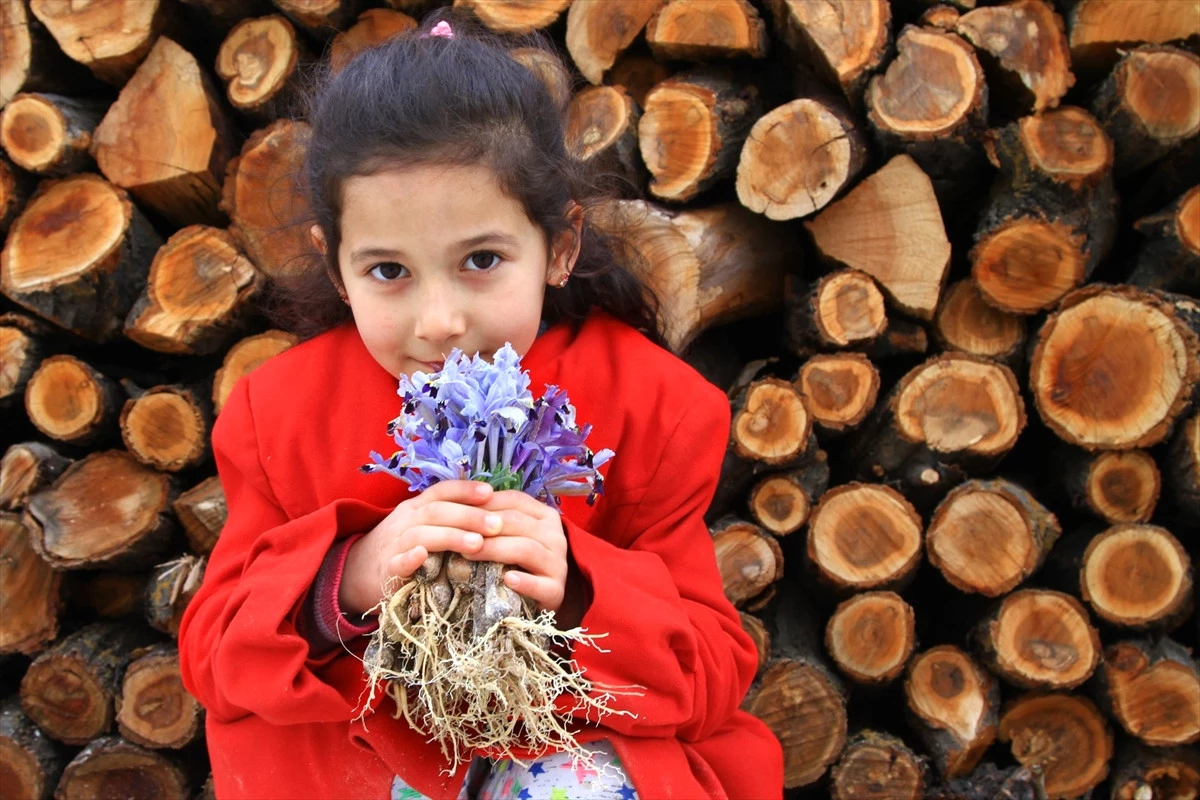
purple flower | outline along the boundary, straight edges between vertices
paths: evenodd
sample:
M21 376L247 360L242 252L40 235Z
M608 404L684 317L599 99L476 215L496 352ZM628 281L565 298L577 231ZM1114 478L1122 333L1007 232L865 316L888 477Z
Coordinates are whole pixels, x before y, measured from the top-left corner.
M615 455L610 449L594 453L584 445L592 426L578 427L566 392L553 385L536 401L531 394L529 374L520 368L520 358L508 343L488 362L479 355L468 357L455 348L439 373L415 372L401 377L398 393L402 399L402 413L387 426L399 448L390 458L371 452L372 463L360 468L365 472L384 472L406 482L418 493L441 480L460 479L483 480L500 489L519 489L557 508L559 495L587 495L589 505L603 492L603 478L597 470Z

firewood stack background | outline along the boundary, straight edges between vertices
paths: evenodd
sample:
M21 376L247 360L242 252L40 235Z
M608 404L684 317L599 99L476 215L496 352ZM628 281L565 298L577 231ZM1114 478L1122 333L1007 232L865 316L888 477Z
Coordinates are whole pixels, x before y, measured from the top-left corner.
M760 648L761 670L744 706L769 724L783 743L790 797L1179 800L1200 794L1200 698L1193 562L1200 551L1200 0L481 0L456 0L490 29L517 34L542 29L568 57L569 75L529 47L515 53L568 109L567 147L615 175L625 197L593 212L596 224L626 233L632 263L658 292L670 345L729 393L735 416L710 524L726 590ZM207 438L234 381L295 341L262 313L273 281L320 265L310 248L300 165L308 136L300 99L319 68L339 69L356 52L414 26L432 0L0 0L0 291L0 355L0 797L210 797L201 708L181 688L175 635L226 513Z

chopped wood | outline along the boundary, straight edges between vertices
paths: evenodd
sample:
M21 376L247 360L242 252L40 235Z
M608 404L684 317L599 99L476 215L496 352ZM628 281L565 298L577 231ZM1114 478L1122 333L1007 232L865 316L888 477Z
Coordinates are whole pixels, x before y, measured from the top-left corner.
M166 472L175 472L201 464L210 456L209 442L213 413L207 397L197 390L177 385L165 385L151 388L141 395L126 401L120 415L120 427L123 441L131 454L144 464Z
M0 3L0 107L5 106L19 91L36 92L48 91L55 92L72 91L77 94L84 90L91 90L90 82L96 81L85 67L67 57L50 35L35 18L31 21L26 2L10 1Z
M757 617L739 610L739 616L743 629L751 638L758 654L758 667L756 671L760 672L770 659L770 635L762 621Z
M0 619L0 654L17 652L32 655L54 640L58 634L59 614L62 606L61 589L61 574L44 561L33 548L29 530L16 514L0 511L0 585L4 598L4 612Z
M904 687L910 719L929 751L942 777L947 780L970 774L996 737L1000 699L999 685L992 675L966 653L953 645L941 645L916 655L910 660Z
M615 201L596 208L591 221L602 230L617 237L627 256L623 261L651 287L659 299L660 323L671 351L679 353L706 328L770 311L781 304L784 273L797 257L797 243L791 231L771 223L734 203L676 212L641 201Z
M224 525L227 515L226 501L220 480L217 476L212 476L186 491L182 492L173 504L173 509L183 527L193 552L204 556L211 552Z
M281 119L251 135L244 144L240 156L230 161L221 206L231 219L230 230L255 266L269 278L276 279L288 277L316 266L323 269L324 260L313 245L309 231L316 217L308 202L304 168L304 160L312 130L305 122Z
M53 94L22 93L13 98L0 114L0 143L14 163L21 168L44 175L63 175L84 170L93 164L89 150L92 140L92 133L104 114L104 106L94 101L76 99Z
M949 263L950 246L930 180L912 158L901 154L863 181L846 196L833 203L812 220L804 223L821 255L835 263L862 270L874 277L886 294L900 309L921 319L932 319Z
M1200 755L1195 748L1182 747L1170 748L1151 748L1126 741L1119 745L1114 760L1110 784L1112 788L1111 800L1154 800L1158 798L1177 798L1200 797Z
M595 169L618 175L632 186L640 190L644 184L642 163L637 134L640 112L631 95L622 87L595 86L583 89L571 98L567 107L564 135L567 152L575 159L593 165Z
M1103 716L1088 699L1074 695L1055 693L1028 695L1013 702L1005 711L1000 722L1000 740L1009 743L1014 758L1023 765L1041 767L1044 776L1046 795L1053 800L1083 797L1107 776L1113 751L1113 738Z
M1014 368L1022 356L1026 338L1026 325L1024 317L1002 311L986 302L973 281L965 279L953 284L945 291L933 322L934 337L942 347L949 350L956 350L993 359Z
M94 132L92 153L104 176L177 225L197 223L224 224L224 220L217 207L226 165L234 151L238 136L217 97L216 88L190 53L167 37L161 37Z
M27 384L41 363L47 349L42 340L42 335L48 332L47 327L31 317L14 312L0 315L0 403L11 405L23 398Z
M1165 528L1148 524L1128 523L1114 526L1092 538L1083 555L1079 577L1082 596L1100 618L1114 625L1136 629L1177 627L1192 613L1194 604L1191 559L1181 543Z
M315 38L322 41L328 38L334 31L344 29L355 17L361 5L361 0L272 0L273 4L297 25L304 29Z
M1095 284L1070 293L1041 327L1031 361L1030 389L1043 422L1064 441L1091 450L1144 448L1163 440L1186 405L1200 373L1196 337L1176 316L1175 309L1155 296L1130 287Z
M830 772L830 795L833 800L857 800L861 798L886 798L890 800L922 800L925 796L925 770L920 758L897 737L872 730L864 730L850 738L840 759Z
M962 15L962 11L954 6L946 4L937 4L929 7L922 13L918 21L921 26L945 31L954 32Z
M1200 184L1192 188L1165 209L1136 221L1133 226L1145 239L1137 258L1136 266L1126 281L1134 286L1200 295Z
M766 54L767 44L766 29L756 9L746 0L667 0L648 21L645 34L650 49L658 58L696 60L742 57L761 58Z
M107 565L128 566L151 563L161 555L168 543L174 526L167 513L174 492L168 475L146 468L125 451L102 451L93 453L69 467L52 487L31 497L25 511L26 524L30 524L35 550L53 566L62 569Z
M1062 18L1044 0L1011 0L1002 5L979 8L963 15L955 27L956 31L981 51L988 54L997 67L990 85L993 104L997 93L1021 91L1017 105L1024 111L1040 112L1055 107L1076 81L1070 69L1070 54Z
M69 573L67 577L71 609L75 612L90 617L94 615L106 620L117 620L141 614L144 604L143 600L148 576L144 573L121 572L106 570L82 570Z
M556 108L566 108L572 97L575 78L566 65L556 54L540 47L524 47L511 50L510 56L530 70L542 83L547 89Z
M759 524L775 536L786 536L801 528L808 520L812 507L826 491L829 480L829 466L821 450L816 456L798 469L769 475L761 480L750 492L748 504L752 515Z
M743 459L778 466L793 464L803 458L809 451L812 422L802 396L792 383L776 378L767 378L750 383L734 400L731 430L731 442L734 452Z
M553 24L567 7L571 4L571 0L454 0L454 7L469 9L486 28L499 33L520 35L543 29Z
M607 74L607 80L611 85L625 87L639 107L644 106L645 97L654 86L670 77L672 70L660 62L647 55L636 53L625 53L615 62Z
M731 175L737 167L741 147L761 111L759 92L755 85L742 83L729 74L711 69L700 69L674 75L654 87L646 96L643 112L638 122L638 141L643 160L652 177L648 190L656 197L677 202L687 201Z
M1066 106L1035 117L1026 117L992 134L988 142L988 155L1000 172L976 231L976 244L970 253L973 280L987 302L1010 313L1027 314L1051 308L1060 298L1086 280L1111 250L1115 234L1116 200L1111 178L1112 144L1099 124L1082 109Z
M810 516L807 546L808 558L816 567L822 579L840 589L866 590L898 587L911 578L920 560L923 526L921 517L903 495L886 485L852 483L827 490Z
M1061 467L1057 472L1062 475L1067 494L1074 507L1113 524L1125 522L1148 522L1153 514L1159 497L1162 482L1158 467L1153 458L1144 450L1112 451L1090 453L1073 448L1066 448L1060 453Z
M931 788L926 796L928 800L1047 800L1041 766L1031 768L1022 766L999 769L994 763L982 763L973 773L947 780L942 784Z
M292 24L280 13L263 17L244 19L231 29L221 44L215 63L215 70L226 86L226 96L233 107L256 121L269 121L275 117L298 111L300 75L303 63L311 58L299 39Z
M178 649L174 644L158 644L134 655L125 672L116 702L116 721L121 735L132 742L146 747L178 749L195 740L202 732L203 710L198 701L187 692L182 682Z
M24 442L9 446L0 462L0 510L16 510L22 507L30 496L53 483L73 461L61 455L48 445L40 442Z
M1194 413L1185 421L1179 425L1166 457L1166 483L1173 512L1184 524L1200 525L1200 411Z
M790 273L785 277L784 324L785 343L794 354L805 356L813 351L865 346L876 340L887 328L889 322L882 294L871 276L858 270L844 269L832 272L809 285Z
M361 13L353 26L337 34L331 42L329 52L329 68L334 73L341 71L355 55L362 51L376 46L394 37L417 28L418 22L407 14L400 11L378 8L368 8Z
M1195 0L1160 0L1152 4L1131 3L1126 0L1076 0L1067 18L1071 57L1076 66L1089 69L1106 68L1116 61L1121 51L1145 43L1160 43L1185 40L1200 33L1200 19L1195 12Z
M0 701L0 774L3 778L5 797L20 798L31 800L50 800L66 761L64 754L51 739L45 736L24 713L16 696L12 696Z
M65 767L55 795L56 800L89 800L95 797L151 797L163 800L186 800L189 796L188 780L185 771L173 760L159 752L143 748L116 736L104 736L91 742Z
M160 565L153 571L146 586L145 615L150 627L177 638L184 611L201 586L206 566L206 557L185 554L174 560Z
M162 240L122 190L97 175L85 174L44 183L12 227L0 258L0 291L20 305L87 339L104 343L119 335L123 319L144 286L152 258Z
M33 191L33 181L31 177L20 171L0 152L0 237L7 233L13 220L20 214Z
M25 673L20 685L21 704L25 713L47 734L66 744L83 745L111 730L115 715L114 701L119 688L121 676L134 650L149 641L149 632L135 627L109 622L91 624L63 638L36 658Z
M116 86L126 84L168 23L169 5L161 0L120 0L103 3L66 3L53 0L30 0L29 10L48 30L66 55L87 67L101 80Z
M825 633L826 650L842 673L858 684L875 685L890 683L902 673L916 645L914 609L898 595L889 591L869 591L854 595L840 604L829 618Z
M45 359L28 382L25 394L25 408L28 418L43 434L59 441L78 446L97 446L113 440L121 404L125 401L125 393L117 383L74 356L63 354Z
M736 606L741 607L769 590L783 575L784 565L782 549L774 538L755 525L729 516L715 524L711 530L716 557L721 574L725 596Z
M567 13L565 43L573 61L581 74L593 84L601 83L606 70L613 66L617 58L635 39L664 0L574 0Z
M856 353L838 353L812 356L801 367L796 383L805 400L806 406L814 422L823 433L836 434L855 428L864 421L876 404L880 383L879 371L864 354Z
M739 201L748 208L773 220L787 220L807 216L825 207L851 183L867 163L869 152L861 127L842 103L820 98L799 98L769 111L755 122L742 146L738 162L736 187ZM796 158L797 153L807 154L804 158Z
M1200 741L1200 716L1194 712L1200 705L1200 668L1188 649L1167 638L1161 638L1154 641L1136 640L1117 642L1107 648L1097 674L1096 695L1127 733L1152 746L1170 746L1190 744Z
M1077 599L1065 593L1040 589L1022 589L1008 594L989 616L981 621L974 632L985 662L995 672L1014 686L1025 688L1069 689L1081 685L1092 675L1099 661L1101 650L1098 632L1091 624L1087 610Z
M1039 569L1062 531L1057 518L1025 489L1007 480L971 480L953 489L937 508L930 522L926 537L926 548L930 563L938 569L950 584L962 591L997 597L1010 591Z
M1115 166L1118 177L1130 175L1163 157L1168 151L1200 132L1200 56L1182 49L1165 45L1147 45L1137 49L1122 58L1105 81L1097 88L1092 104L1093 111L1112 137L1115 147Z
M197 225L180 229L158 250L150 267L146 288L127 316L124 330L126 337L152 350L175 354L210 354L224 347L245 325L253 311L251 303L265 282L252 263L240 251L231 234L225 230Z
M884 59L889 42L891 7L887 0L833 0L820 4L796 0L768 0L767 5L779 34L794 53L828 82L841 88L846 97L855 103L862 93L865 82Z
M222 366L217 370L214 377L212 399L214 412L218 414L238 380L251 372L267 360L297 344L298 338L293 334L278 330L269 330L263 333L244 338L231 347L225 356Z

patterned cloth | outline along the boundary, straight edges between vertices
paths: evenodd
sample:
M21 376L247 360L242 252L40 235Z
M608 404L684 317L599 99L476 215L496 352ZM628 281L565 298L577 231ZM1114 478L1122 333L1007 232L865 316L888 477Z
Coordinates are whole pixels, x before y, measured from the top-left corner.
M638 795L625 773L611 744L605 740L585 745L593 754L596 769L574 765L569 754L559 753L546 756L525 766L507 759L494 762L478 757L469 767L467 778L457 800L638 800ZM426 796L411 788L397 776L392 783L391 800L430 800Z

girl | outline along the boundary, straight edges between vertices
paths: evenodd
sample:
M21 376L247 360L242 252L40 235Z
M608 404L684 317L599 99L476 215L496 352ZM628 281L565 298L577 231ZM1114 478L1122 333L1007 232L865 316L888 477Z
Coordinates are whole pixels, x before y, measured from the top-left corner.
M564 150L560 113L539 81L495 42L443 21L362 55L325 85L314 103L307 175L317 220L312 239L328 262L315 297L330 302L299 308L306 321L326 330L259 368L236 386L213 433L213 446L228 505L228 520L179 634L184 682L207 709L207 738L218 797L239 797L768 798L782 793L782 754L777 740L759 720L737 709L755 673L755 650L725 598L703 515L713 494L730 424L724 395L658 344L654 313L639 282L618 265L584 215L585 183ZM509 587L557 614L559 626L606 634L602 650L580 646L571 655L589 679L602 684L645 687L644 695L616 697L621 714L578 724L604 775L574 770L562 754L543 755L528 766L481 757L452 775L439 747L374 702L361 719L365 680L360 656L385 581L412 574L429 553L441 551L510 564ZM561 514L519 492L498 492L479 482L444 482L417 496L399 481L358 471L369 452L392 447L385 424L398 413L397 376L438 369L451 348L491 355L507 341L521 354L536 393L547 383L566 387L582 421L594 425L588 446L618 453L606 470L606 494L593 506L567 497Z

